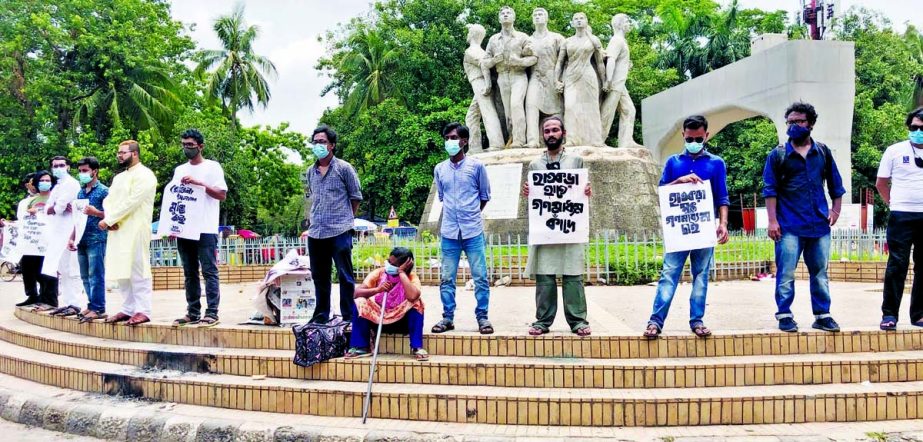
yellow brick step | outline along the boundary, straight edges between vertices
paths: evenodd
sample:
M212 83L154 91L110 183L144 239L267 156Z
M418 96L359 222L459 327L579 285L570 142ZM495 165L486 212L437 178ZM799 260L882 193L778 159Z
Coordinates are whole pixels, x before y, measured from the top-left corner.
M624 359L633 359L738 356L907 351L923 350L923 329L917 328L884 332L871 327L834 333L811 331L788 333L764 330L717 332L711 337L702 339L689 334L664 336L656 340L648 340L638 335L596 335L582 338L571 334L554 333L536 337L525 333L484 335L461 332L424 335L424 346L432 353L450 356L498 356ZM294 336L289 328L273 328L223 324L208 328L173 327L165 323L152 323L137 327L105 324L100 322L80 324L76 319L53 317L17 307L15 317L31 324L81 335L124 341L209 347L294 350ZM384 353L409 354L406 336L388 335L381 340Z
M406 355L383 354L376 372L376 382L440 385L553 388L683 388L729 386L799 385L835 383L923 381L923 352L888 352L883 353L834 353L826 354L643 359L608 359L460 356L432 355L430 361L421 363ZM334 359L305 369L292 364L292 351L198 347L116 341L83 336L36 326L14 319L0 322L0 340L38 351L85 359L147 368L245 376L258 375L281 378L362 382L368 379L371 361L367 358L354 360Z
M923 382L871 384L833 384L801 386L634 389L576 389L440 386L412 384L376 384L370 415L374 418L399 419L416 421L565 426L653 426L835 422L916 419L923 415ZM0 372L54 386L111 395L124 395L154 400L232 409L344 417L359 416L366 383L277 379L256 380L245 377L141 370L135 367L54 355L0 342Z

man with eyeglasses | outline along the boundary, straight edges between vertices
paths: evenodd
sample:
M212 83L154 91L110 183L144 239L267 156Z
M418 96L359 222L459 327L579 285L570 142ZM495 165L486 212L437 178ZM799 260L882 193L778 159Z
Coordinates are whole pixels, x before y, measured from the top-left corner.
M887 243L890 252L884 279L881 330L895 330L911 256L913 249L914 275L911 293L910 320L913 325L923 328L923 268L917 265L923 261L923 107L919 107L908 114L905 122L908 128L908 139L897 143L887 148L882 157L877 176L876 187L882 199L891 208L887 231Z
M227 195L227 186L222 166L218 162L203 158L204 137L197 129L188 129L180 135L183 152L188 161L180 165L175 169L173 181L179 180L183 184L199 185L205 188L204 213L194 213L189 215L201 218L201 233L198 240L181 238L176 239L178 252L183 265L187 312L183 317L174 321L175 327L199 323L206 327L217 324L219 320L218 311L220 296L219 274L217 263L220 202L225 200ZM202 275L205 280L206 306L204 316L201 315L201 289L199 276L200 266Z
M104 217L98 224L99 229L108 230L105 261L105 273L107 278L117 281L124 301L121 311L105 320L109 324L124 322L131 326L142 324L150 321L152 298L152 277L150 263L151 223L157 183L155 174L140 162L140 144L133 140L126 140L119 144L117 153L118 163L122 171L113 178L108 197L103 201Z
M726 166L723 159L709 152L707 143L709 136L707 119L700 115L694 115L685 119L683 127L684 152L672 156L666 161L659 185L663 186L708 181L712 192L715 210L719 221L716 227L716 233L719 245L728 241L727 225L729 200L726 181ZM712 333L704 324L703 319L705 311L707 288L710 268L714 253L714 247L700 249L665 253L663 263L663 268L654 300L652 313L643 336L649 339L657 338L661 332L683 271L686 261L689 257L693 282L690 298L690 328L695 335L704 338Z
M811 132L817 120L817 112L811 104L796 101L785 112L788 141L772 150L767 157L763 171L764 186L763 190L768 218L768 236L775 241L776 279L775 298L777 306L776 318L781 331L796 332L798 328L791 310L795 294L794 287L795 270L802 253L810 276L811 305L815 320L811 328L833 332L840 331L839 326L829 313L831 302L827 272L830 250L830 233L840 214L842 197L846 192L831 150L825 145L812 139ZM827 194L833 203L830 208L824 193L825 181Z

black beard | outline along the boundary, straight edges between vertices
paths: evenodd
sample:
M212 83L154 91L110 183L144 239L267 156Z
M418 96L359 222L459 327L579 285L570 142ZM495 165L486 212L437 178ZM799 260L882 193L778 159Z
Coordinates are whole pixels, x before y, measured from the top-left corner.
M119 166L123 169L128 169L131 165L131 159L130 159L126 161L122 161L118 162Z
M559 139L552 138L548 139L544 139L545 143L548 150L556 150L556 149L560 148L563 143L563 139Z

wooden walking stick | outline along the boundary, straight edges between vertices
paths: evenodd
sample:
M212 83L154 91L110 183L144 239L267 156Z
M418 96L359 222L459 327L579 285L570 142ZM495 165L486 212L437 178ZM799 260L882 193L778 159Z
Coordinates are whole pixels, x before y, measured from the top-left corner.
M362 423L365 425L367 418L370 407L370 402L374 375L375 375L377 359L383 325L383 318L386 310L386 306L388 298L388 292L385 291L380 312L379 322L376 334L375 345L373 351L372 359L366 394L363 406Z

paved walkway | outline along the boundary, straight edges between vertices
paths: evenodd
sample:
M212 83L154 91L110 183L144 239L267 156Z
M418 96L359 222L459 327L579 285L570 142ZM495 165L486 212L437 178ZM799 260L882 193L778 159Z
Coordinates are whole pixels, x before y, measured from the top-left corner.
M742 281L710 283L704 323L717 333L775 329L774 280L760 282ZM595 334L637 334L642 332L649 317L656 288L652 286L586 286L589 321ZM881 284L834 282L831 286L833 316L844 329L876 329L880 318ZM524 334L534 317L534 287L491 287L490 318L498 333ZM258 283L222 284L221 321L225 327L245 321L253 311L252 301ZM153 306L153 321L170 322L184 314L185 300L182 290L156 291ZM665 329L666 334L689 334L688 325L690 284L684 284L678 289ZM475 304L473 292L457 287L456 327L458 331L476 332L477 328L473 313ZM813 320L807 281L797 281L793 310L802 330L808 330ZM426 309L426 331L441 318L442 308L438 287L427 286L422 290ZM22 285L18 282L0 282L0 297L9 305L22 299ZM563 308L559 308L558 317L552 329L552 333L570 333L563 316ZM121 304L121 297L116 290L107 294L109 312L114 313ZM905 304L899 327L910 327ZM338 297L338 288L334 286L334 306Z

